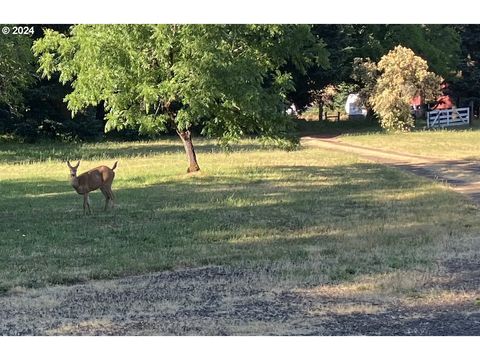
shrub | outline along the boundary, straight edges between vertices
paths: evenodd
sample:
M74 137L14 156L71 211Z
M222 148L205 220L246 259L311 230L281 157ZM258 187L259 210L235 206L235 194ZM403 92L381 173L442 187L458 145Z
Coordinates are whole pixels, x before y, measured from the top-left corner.
M414 125L414 120L410 112L410 105L411 99L417 95L421 95L425 101L434 100L440 93L440 85L443 80L440 76L428 71L428 65L426 61L419 57L411 50L402 46L398 46L380 59L377 65L377 69L381 73L377 79L373 93L370 101L373 105L373 109L379 116L381 126L386 129L403 131L410 130Z

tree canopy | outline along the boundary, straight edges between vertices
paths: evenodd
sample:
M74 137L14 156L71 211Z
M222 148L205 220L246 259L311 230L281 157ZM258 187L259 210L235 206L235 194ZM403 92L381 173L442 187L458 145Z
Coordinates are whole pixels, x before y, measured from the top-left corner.
M95 106L103 102L105 109L106 129L137 128L140 132L155 133L174 128L181 136L194 127L199 127L203 135L217 137L226 142L243 135L256 132L266 137L279 137L287 135L289 119L284 110L286 92L295 89L290 73L281 69L289 61L301 71L325 58L326 54L321 43L315 41L308 26L299 25L75 25L68 36L48 29L43 38L35 42L33 49L39 59L41 74L47 78L58 71L62 83L71 82L73 90L65 99L73 114L91 105Z
M29 37L2 34L0 37L0 105L7 106L12 112L17 112L23 104L23 93L34 81L34 75L35 71L33 63L34 59L30 49L32 42Z
M293 85L289 74L278 69L288 60L292 60L298 68L303 69L312 63L315 57L322 55L320 47L310 49L312 57L304 56L305 50L313 44L307 26L266 26L246 25L242 26L188 25L77 25L72 28L70 37L48 30L43 38L35 43L34 52L39 58L41 72L48 77L58 70L62 83L71 82L74 90L66 98L69 108L74 113L89 105L96 105L104 99L107 112L107 129L128 126L137 126L142 131L162 131L171 121L178 129L186 129L199 123L204 124L204 133L219 136L237 136L249 128L261 127L269 133L275 132L270 123L272 116L277 119L281 111L285 91L291 89Z
M453 91L458 97L462 97L467 101L475 102L479 107L480 103L480 33L480 26L476 25L457 25L461 39L461 55L457 70L457 76L453 79L452 86Z
M474 106L475 114L480 107L478 66L480 49L478 41L479 25L388 24L274 25L35 25L34 35L4 35L0 37L0 133L12 133L22 139L46 136L65 140L78 139L114 138L118 135L133 139L163 132L188 134L192 132L216 138L224 144L243 136L253 134L282 143L292 132L285 110L293 101L300 111L313 104L321 110L333 102L339 107L349 93L358 92L368 101L379 76L377 65L381 58L398 45L408 48L428 63L430 71L442 76L448 83L451 96L459 106ZM38 81L34 69L39 67L44 78ZM369 58L376 70L369 69L365 60ZM30 46L36 38L33 49L37 57L37 65ZM374 113L372 104L368 102L370 113Z

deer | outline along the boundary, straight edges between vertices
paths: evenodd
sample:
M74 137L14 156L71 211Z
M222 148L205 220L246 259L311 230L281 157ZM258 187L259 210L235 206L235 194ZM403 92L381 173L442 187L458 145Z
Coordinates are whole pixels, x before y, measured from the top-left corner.
M112 168L110 168L104 165L94 168L77 176L77 170L80 164L79 160L75 166L71 165L69 161L66 162L70 170L70 182L71 184L78 194L83 195L84 199L83 206L84 214L91 214L89 198L89 193L99 188L105 197L105 204L104 211L107 211L108 205L111 201L111 207L114 208L114 196L111 188L115 175L114 169L116 168L118 161L115 162Z

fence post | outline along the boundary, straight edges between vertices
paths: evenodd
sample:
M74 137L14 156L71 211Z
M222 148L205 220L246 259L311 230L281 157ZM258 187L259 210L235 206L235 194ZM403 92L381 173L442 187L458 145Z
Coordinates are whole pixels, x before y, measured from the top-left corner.
M430 126L430 113L431 112L427 111L427 128L431 127Z
M469 106L469 126L473 125L472 124L473 112L474 102L471 100L470 99Z
M340 112L337 112L337 121L340 121Z

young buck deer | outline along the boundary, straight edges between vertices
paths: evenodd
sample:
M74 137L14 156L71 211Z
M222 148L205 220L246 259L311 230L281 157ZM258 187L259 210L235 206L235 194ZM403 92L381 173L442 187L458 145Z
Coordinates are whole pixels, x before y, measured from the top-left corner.
M87 212L91 214L89 198L89 193L97 189L100 189L105 197L105 205L104 209L106 212L109 202L111 201L113 209L114 203L114 198L111 186L115 176L114 170L117 165L117 160L111 169L108 167L103 165L90 170L77 176L77 172L80 162L79 160L75 166L71 165L67 160L67 164L70 169L70 182L77 193L84 196L84 201L83 206L85 215Z

